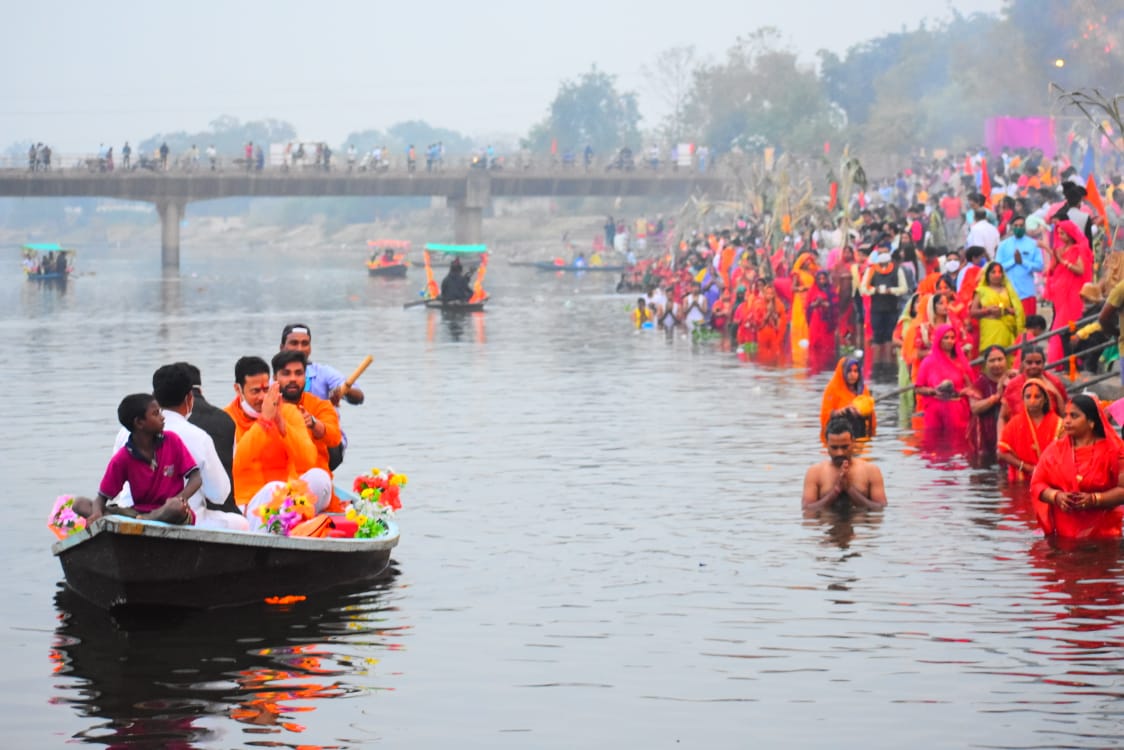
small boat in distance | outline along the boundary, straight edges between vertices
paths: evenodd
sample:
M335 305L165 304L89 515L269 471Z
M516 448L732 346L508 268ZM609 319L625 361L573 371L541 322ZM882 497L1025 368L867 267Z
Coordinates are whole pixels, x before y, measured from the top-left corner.
M64 248L56 243L27 243L21 246L23 271L28 280L42 281L55 280L66 280L73 271L74 262L76 251Z
M410 247L410 242L403 240L382 239L367 241L370 254L367 264L369 276L388 278L402 278L406 276L409 265L406 261L406 254Z
M426 275L426 287L421 293L421 299L403 304L405 308L423 305L429 309L438 309L448 313L482 312L489 297L482 287L487 268L488 253L486 245L454 245L430 243L425 246L423 255ZM441 286L434 277L432 259L434 253L440 253L453 257L453 263L462 264L461 257L478 257L479 263L463 271L472 292L467 299L462 298L446 300L441 297Z

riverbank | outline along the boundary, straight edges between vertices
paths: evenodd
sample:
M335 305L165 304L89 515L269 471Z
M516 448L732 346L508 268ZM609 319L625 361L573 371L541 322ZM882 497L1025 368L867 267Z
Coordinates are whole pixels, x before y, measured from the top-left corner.
M321 216L297 226L270 224L248 217L192 217L189 207L187 219L181 227L181 254L185 255L220 248L227 253L231 247L268 248L271 252L331 255L339 253L366 253L368 239L391 238L410 241L416 252L430 242L453 242L453 211L443 208L428 209L370 222L344 224ZM501 212L483 219L483 238L496 258L506 261L544 260L590 249L595 237L603 234L604 214L561 215L546 202L540 208ZM80 250L84 247L151 247L160 245L161 229L154 212L151 222L104 222L96 220L82 225L45 226L31 229L0 228L0 245L16 248L25 242L40 241L57 242ZM634 210L621 214L627 218L650 213ZM566 250L564 238L572 243L572 249Z

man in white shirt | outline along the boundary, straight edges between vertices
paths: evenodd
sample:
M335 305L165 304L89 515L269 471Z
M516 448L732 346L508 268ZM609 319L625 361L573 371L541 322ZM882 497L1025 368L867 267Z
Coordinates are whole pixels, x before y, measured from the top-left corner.
M161 407L165 420L165 431L175 433L186 446L197 464L202 480L202 488L187 501L195 517L194 526L206 528L247 531L250 525L242 515L208 508L207 501L222 506L231 490L230 479L222 465L210 435L187 420L194 402L191 372L181 363L159 367L152 376L153 395ZM130 433L123 429L117 435L114 452L124 445ZM117 500L117 505L130 505L132 500L127 486Z
M973 222L970 227L966 238L965 247L979 246L985 248L989 260L994 259L999 244L1001 240L998 230L988 219L981 194L973 194L969 199L972 206L972 216Z

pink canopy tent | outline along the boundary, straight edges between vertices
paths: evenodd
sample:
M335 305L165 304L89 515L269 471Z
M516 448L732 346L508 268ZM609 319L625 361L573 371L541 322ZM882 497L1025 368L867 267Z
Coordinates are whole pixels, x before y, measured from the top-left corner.
M985 144L990 153L999 153L1005 148L1040 148L1048 160L1055 155L1057 145L1054 119L1049 117L993 117L987 119L985 125Z

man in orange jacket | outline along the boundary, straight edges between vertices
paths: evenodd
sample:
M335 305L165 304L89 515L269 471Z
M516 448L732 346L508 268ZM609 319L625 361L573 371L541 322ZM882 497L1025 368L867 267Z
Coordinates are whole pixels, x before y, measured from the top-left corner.
M284 401L297 407L316 447L317 455L316 466L332 475L330 465L331 450L341 445L342 435L338 414L330 400L320 398L305 390L307 359L302 350L284 349L274 356L271 363L274 377ZM334 495L331 510L339 510Z
M269 502L275 490L289 480L299 478L305 481L314 496L317 512L327 507L332 495L332 481L329 473L318 466L318 452L305 416L297 405L284 401L279 383L269 384L269 365L259 357L250 356L239 359L235 368L235 398L225 409L236 425L233 473L235 502L245 513L252 529L260 529L262 525L255 511L260 506Z

